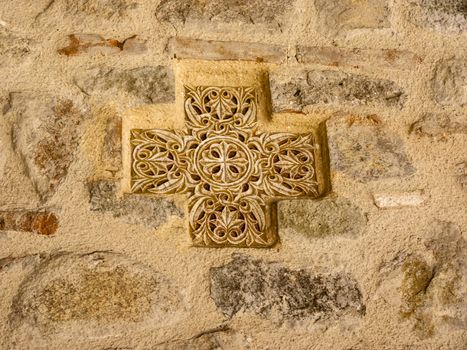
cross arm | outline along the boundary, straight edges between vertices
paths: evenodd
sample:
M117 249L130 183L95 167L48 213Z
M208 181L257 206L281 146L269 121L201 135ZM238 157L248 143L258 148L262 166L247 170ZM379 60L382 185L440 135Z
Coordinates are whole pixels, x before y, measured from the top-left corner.
M132 151L131 188L133 193L170 194L190 192L197 182L190 167L192 166L190 158L193 152L193 142L192 138L181 131L174 131L155 129L143 130L145 129L132 129L130 140Z

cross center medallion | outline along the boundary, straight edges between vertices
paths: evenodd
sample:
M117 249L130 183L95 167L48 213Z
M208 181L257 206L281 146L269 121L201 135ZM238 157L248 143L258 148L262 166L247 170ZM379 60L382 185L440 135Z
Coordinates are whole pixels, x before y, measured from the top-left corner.
M312 133L264 132L257 129L257 98L255 89L251 87L184 86L185 130L132 129L130 139L132 153L131 166L131 192L136 193L167 195L181 193L188 193L189 232L195 246L216 247L272 247L278 240L275 202L279 199L307 196L316 198L319 194L316 168L317 146Z

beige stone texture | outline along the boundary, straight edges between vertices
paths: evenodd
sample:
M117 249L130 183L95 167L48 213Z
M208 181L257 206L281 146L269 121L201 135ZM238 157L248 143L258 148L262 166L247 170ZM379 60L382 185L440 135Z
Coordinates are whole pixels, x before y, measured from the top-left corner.
M405 193L377 193L373 195L375 205L381 209L386 209L406 207L415 206L419 206L423 204L426 200L426 194L422 191L412 191Z
M0 0L0 213L54 213L59 224L54 234L43 235L24 230L16 223L0 228L0 349L5 350L142 350L157 349L424 350L457 350L465 348L467 336L466 303L466 241L467 227L465 61L467 54L464 9L456 5L455 11L424 9L426 3L442 6L441 1L299 0L294 1ZM154 199L147 195L142 202L129 189L130 167L129 134L131 128L183 129L183 85L187 83L198 85L251 86L258 90L259 123L262 130L298 132L317 129L324 140L323 124L333 127L322 144L332 156L341 153L344 158L333 158L324 198L281 203L278 211L280 244L271 249L193 248L187 226L187 201L184 195ZM305 97L298 108L272 112L270 76L324 70L343 76L364 76L367 81L390 81L403 92L403 103L310 103ZM236 61L239 57L205 61L199 51L195 60L172 58L167 51L168 41L175 37L217 42L246 43L286 48L286 58L280 62ZM343 57L345 65L297 61L297 47L335 48L343 56L347 50L394 50L413 53L421 62L399 61L397 69L380 64L380 58ZM374 203L373 194L408 193L419 189L430 197L421 205L381 210ZM57 51L68 46L70 34L86 34L119 41L118 47L103 46L68 56ZM97 204L92 201L91 183L106 183L113 192ZM323 96L347 98L337 79L323 86ZM356 297L348 300L335 291L350 290Z

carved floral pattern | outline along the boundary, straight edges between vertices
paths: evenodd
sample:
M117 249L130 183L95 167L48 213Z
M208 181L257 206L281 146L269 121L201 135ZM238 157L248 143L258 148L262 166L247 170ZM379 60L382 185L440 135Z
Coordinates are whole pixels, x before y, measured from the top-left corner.
M131 177L132 193L166 194L189 193L189 228L195 246L206 246L269 247L277 241L272 201L281 197L318 196L314 156L315 149L311 134L301 134L258 132L256 127L257 107L255 91L250 87L195 87L185 86L185 110L186 130L171 131L154 129L148 130L133 129L131 133L132 157L132 173Z

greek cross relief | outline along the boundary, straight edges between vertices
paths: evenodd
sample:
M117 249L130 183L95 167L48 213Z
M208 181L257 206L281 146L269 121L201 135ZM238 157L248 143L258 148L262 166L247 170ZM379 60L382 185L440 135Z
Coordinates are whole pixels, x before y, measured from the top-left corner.
M184 129L175 130L131 128L129 132L129 147L131 168L130 189L132 193L162 196L185 194L187 199L188 219L188 228L194 247L245 247L257 248L273 246L279 241L275 202L279 200L305 197L316 198L323 194L327 187L323 169L326 157L320 134L313 129L301 133L261 130L258 121L258 89L252 86L193 85L183 83L180 89L183 95Z

